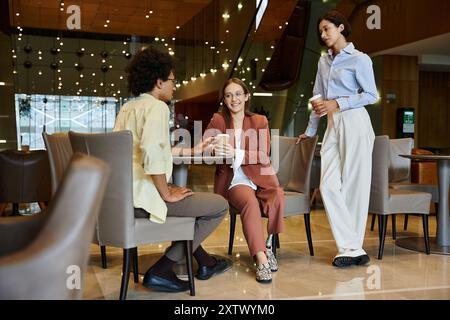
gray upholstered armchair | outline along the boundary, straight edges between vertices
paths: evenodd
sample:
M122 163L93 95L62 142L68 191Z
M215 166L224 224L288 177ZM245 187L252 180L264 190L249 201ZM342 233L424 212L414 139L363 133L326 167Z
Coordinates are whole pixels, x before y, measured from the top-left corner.
M271 162L277 172L277 175L280 185L284 189L285 201L285 207L284 218L288 217L303 214L310 255L314 257L314 253L311 234L310 219L310 177L313 158L318 138L317 136L303 140L297 145L295 137L272 136L272 144ZM228 254L231 255L233 247L236 217L239 213L235 208L230 205L230 233ZM274 253L279 245L278 235L272 238L274 242L272 246ZM275 152L278 148L279 152Z
M8 203L13 203L13 214L19 214L19 203L32 203L37 202L41 210L45 208L47 203L51 198L50 188L49 165L46 150L23 151L13 150L5 150L0 152L0 216L5 209Z
M73 154L73 153L68 134L68 132L61 132L50 134L43 132L42 134L43 138L47 151L49 160L51 177L52 193L54 195L57 189L66 169ZM100 246L101 252L101 256L102 266L105 270L107 267L106 246ZM97 239L94 236L94 242L98 243Z
M400 156L402 154L411 155L414 144L414 140L411 138L403 138L399 139L389 139L389 169L388 173L389 177L389 187L398 190L406 190L430 193L432 197L431 201L435 204L435 209L437 213L439 198L437 185L412 183L411 180L411 160ZM392 235L393 239L396 239L396 219L394 214L392 217ZM404 226L404 230L407 230L408 219L408 215L405 215ZM373 231L375 223L375 215L372 216L371 230Z
M431 198L431 194L412 190L406 190L389 188L389 173L390 155L389 136L376 136L372 157L372 178L370 198L369 212L378 216L379 238L380 243L379 248L378 259L382 259L383 254L387 223L387 217L399 214L417 214L422 216L426 253L430 254L430 247L428 233L428 218Z
M42 132L42 136L47 150L49 160L51 177L52 195L56 194L55 193L73 154L69 138L67 132L60 132L52 134L49 134L45 132Z
M88 156L77 154L72 158L67 171L52 201L45 212L34 216L0 218L0 299L81 299L90 249L90 244L94 231L96 221L105 190L109 174L109 168L103 161Z
M123 268L120 293L120 300L126 299L130 270L131 261L133 260L134 283L138 283L138 259L137 246L145 244L172 241L184 241L186 246L186 256L191 295L195 296L195 292L192 261L192 242L194 234L195 218L187 217L167 217L165 223L159 224L144 218L135 218L133 205L132 168L132 131L108 132L107 133L89 134L69 132L69 136L74 152L82 152L104 160L111 167L111 175L100 212L96 232L99 245L103 245L123 248Z

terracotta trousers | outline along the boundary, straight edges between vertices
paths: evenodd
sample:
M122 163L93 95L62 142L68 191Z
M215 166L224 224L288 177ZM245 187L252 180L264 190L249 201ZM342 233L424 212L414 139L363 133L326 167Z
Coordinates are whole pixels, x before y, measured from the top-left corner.
M254 257L258 251L266 252L266 247L261 213L265 216L269 216L268 231L269 234L281 233L284 228L283 213L284 215L284 191L280 188L267 189L255 191L247 185L236 185L228 191L228 200L240 213L243 230L249 249L251 256Z

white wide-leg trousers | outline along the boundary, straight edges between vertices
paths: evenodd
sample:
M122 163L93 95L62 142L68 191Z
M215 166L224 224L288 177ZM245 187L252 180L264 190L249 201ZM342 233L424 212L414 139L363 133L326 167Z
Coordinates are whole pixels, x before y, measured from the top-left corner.
M358 108L344 111L337 111L328 113L328 123L321 149L321 178L320 189L326 212L339 253L343 253L345 249L362 249L368 213L371 180L372 162L372 152L375 137L369 116L365 108Z

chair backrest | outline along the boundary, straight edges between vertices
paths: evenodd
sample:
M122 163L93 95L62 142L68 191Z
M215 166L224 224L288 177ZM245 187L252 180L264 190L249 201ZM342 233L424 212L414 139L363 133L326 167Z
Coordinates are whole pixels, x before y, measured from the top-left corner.
M410 182L410 174L411 160L406 158L400 157L399 154L411 154L413 148L414 140L411 138L404 138L400 139L390 139L390 154L389 177L389 182Z
M389 175L388 175L390 156L389 137L386 135L382 136L376 136L372 156L372 172L370 198L369 212L377 214L385 214L389 213Z
M70 131L69 136L73 151L88 154L104 160L111 167L111 174L99 216L97 230L97 239L100 245L104 245L125 248L130 248L135 247L134 226L135 221L134 214L133 200L132 159L132 135L131 131L125 131L88 134L90 133L78 133Z
M90 244L94 232L95 224L105 190L109 173L109 167L102 161L95 158L77 154L71 161L53 201L49 205L45 222L35 239L23 249L12 254L0 258L0 299L77 299L81 298L90 250Z
M317 136L307 139L302 140L299 144L295 144L297 137L273 136L272 139L276 145L277 142L279 151L278 160L278 169L277 176L282 188L287 191L293 191L305 193L309 196L311 170L314 153L318 139ZM272 161L276 161L278 155L272 155ZM276 147L271 151L276 152Z
M321 162L320 149L321 147L316 146L315 154L313 158L312 166L311 171L310 185L310 189L314 189L319 188L320 184L320 180Z
M42 133L43 138L48 154L51 175L52 195L54 195L66 169L73 154L72 148L70 142L67 132L63 132L51 134Z
M26 203L35 202L44 202L50 200L51 196L50 169L46 150L35 150L27 152L12 150L5 150L0 152L0 202Z

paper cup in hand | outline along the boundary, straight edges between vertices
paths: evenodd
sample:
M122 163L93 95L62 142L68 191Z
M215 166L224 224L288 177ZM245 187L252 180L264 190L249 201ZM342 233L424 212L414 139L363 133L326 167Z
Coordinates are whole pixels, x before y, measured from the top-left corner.
M215 138L216 142L215 151L215 155L222 156L226 155L225 154L225 149L227 144L229 144L229 134L218 134Z
M322 96L319 94L316 95L309 99L309 104L310 102L313 106L316 103L323 101ZM327 114L326 112L322 114L319 116L322 117Z

